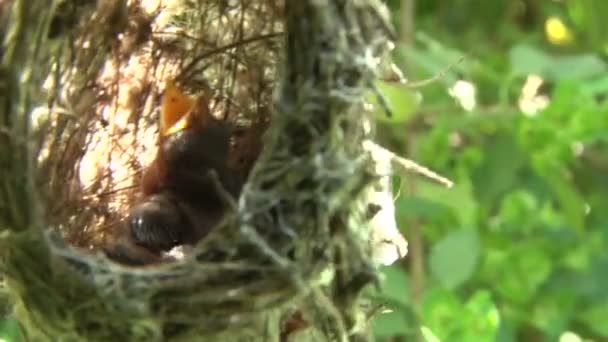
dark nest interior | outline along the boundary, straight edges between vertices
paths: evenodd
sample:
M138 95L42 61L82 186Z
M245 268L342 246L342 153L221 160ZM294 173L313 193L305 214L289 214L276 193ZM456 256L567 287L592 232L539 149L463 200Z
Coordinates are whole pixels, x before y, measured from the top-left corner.
M395 227L389 180L393 155L370 142L374 127L363 105L390 48L391 31L383 4L374 0L307 0L286 2L278 0L70 0L40 1L14 0L0 3L0 32L4 41L0 82L0 268L3 295L29 341L368 341L371 314L378 311L365 293L379 282L377 270L383 259L404 255L407 245ZM136 240L133 230L167 222L149 218L170 207L187 219L170 228L200 230L188 238L161 229ZM204 137L195 147L195 156L184 162L162 144L174 138L167 131L186 132L200 124L195 136ZM179 119L164 128L168 114L188 119L184 129ZM123 252L136 254L139 262L126 262ZM121 245L121 258L108 252ZM154 190L146 190L146 180L153 179ZM207 129L213 125L230 128L226 131ZM161 209L135 211L143 205ZM232 192L227 179L238 180ZM180 141L175 148L191 149Z

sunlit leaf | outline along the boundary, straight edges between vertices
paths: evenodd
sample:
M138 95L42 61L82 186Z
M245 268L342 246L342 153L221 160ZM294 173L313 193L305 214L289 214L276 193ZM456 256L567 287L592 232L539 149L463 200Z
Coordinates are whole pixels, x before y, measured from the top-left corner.
M461 341L471 341L475 340L494 341L499 329L500 321L500 314L498 309L492 299L490 292L485 290L479 290L472 295L465 304L465 308L467 312L467 323L463 328Z
M428 327L424 326L422 326L421 329L421 333L423 337L426 342L441 342L441 341Z
M435 288L427 291L424 300L422 314L424 325L439 339L443 341L457 331L460 325L463 312L463 307L456 295L445 289Z
M21 341L21 334L20 327L18 321L12 318L7 318L0 320L0 341L13 342L17 342Z
M559 342L584 342L582 338L575 333L573 332L567 331L560 335L559 340Z
M462 230L451 233L432 247L430 259L430 267L433 274L442 284L448 288L453 288L459 286L470 278L477 266L480 250L479 240L476 232L472 230Z
M392 123L401 123L406 121L411 118L412 114L416 112L422 100L420 93L414 90L409 88L404 84L396 82L391 82L377 81L376 86L386 101L386 104L391 111L390 116L388 114L382 106L377 96L373 95L368 96L369 102L374 105L374 113L377 120Z
M489 291L482 290L475 292L463 306L454 294L446 290L436 289L432 289L425 298L423 314L425 324L435 337L442 341L494 341L500 325L500 315L498 309L494 303Z

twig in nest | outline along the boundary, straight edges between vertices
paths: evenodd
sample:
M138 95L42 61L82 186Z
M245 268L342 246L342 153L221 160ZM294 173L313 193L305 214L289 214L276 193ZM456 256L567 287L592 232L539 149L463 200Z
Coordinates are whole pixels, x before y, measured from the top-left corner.
M454 184L452 181L421 165L411 160L401 157L370 140L365 140L362 147L373 155L374 159L389 160L393 168L402 172L412 172L416 174L421 175L427 178L435 181L449 188L451 188Z
M254 228L248 225L242 225L241 230L250 240L253 243L276 264L285 269L286 269L292 264L289 260L283 257L276 252ZM225 204L228 205L233 212L237 212L237 206L234 199L224 188L220 182L218 174L215 170L209 170L208 175ZM296 278L296 283L303 288L304 286L302 281Z
M210 170L207 175L216 189L217 193L220 195L220 199L227 205L232 212L236 212L237 206L235 199L224 187L221 183L218 175L215 170Z
M176 80L181 80L186 78L192 74L192 70L196 65L200 61L215 55L240 46L263 40L274 38L279 36L284 35L284 32L279 32L277 33L271 33L252 37L237 41L217 48L210 51L205 52L193 58L192 61L187 64L176 78Z

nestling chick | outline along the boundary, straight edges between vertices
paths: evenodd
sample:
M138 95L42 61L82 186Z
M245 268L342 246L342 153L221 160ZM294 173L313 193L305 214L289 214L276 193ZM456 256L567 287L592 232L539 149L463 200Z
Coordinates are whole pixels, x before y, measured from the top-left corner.
M219 223L228 208L218 186L222 187L229 194L236 198L240 193L244 180L243 173L229 165L230 143L233 127L227 122L216 119L209 113L208 100L201 97L197 102L184 94L169 82L163 98L160 120L159 145L157 154L151 165L145 169L142 181L143 200L131 209L127 220L128 236L123 237L119 243L106 251L109 256L122 263L137 265L156 262L156 255L160 259L161 253L167 251L176 246L195 244L206 235ZM136 252L132 246L143 248L155 258L143 253ZM209 175L213 170L217 176L220 184Z

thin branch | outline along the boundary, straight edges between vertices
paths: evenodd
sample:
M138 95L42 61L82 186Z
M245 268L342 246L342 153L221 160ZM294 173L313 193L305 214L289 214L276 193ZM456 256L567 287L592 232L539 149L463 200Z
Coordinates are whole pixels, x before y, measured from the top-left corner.
M390 160L392 167L397 170L405 173L412 172L414 173L435 181L449 188L451 188L454 184L452 181L421 165L409 159L401 157L370 140L365 140L363 143L363 148L379 158L383 160Z
M442 70L434 76L426 79L413 82L409 82L404 85L411 89L419 88L423 87L440 80L451 70L460 64L466 59L462 55L459 59Z

